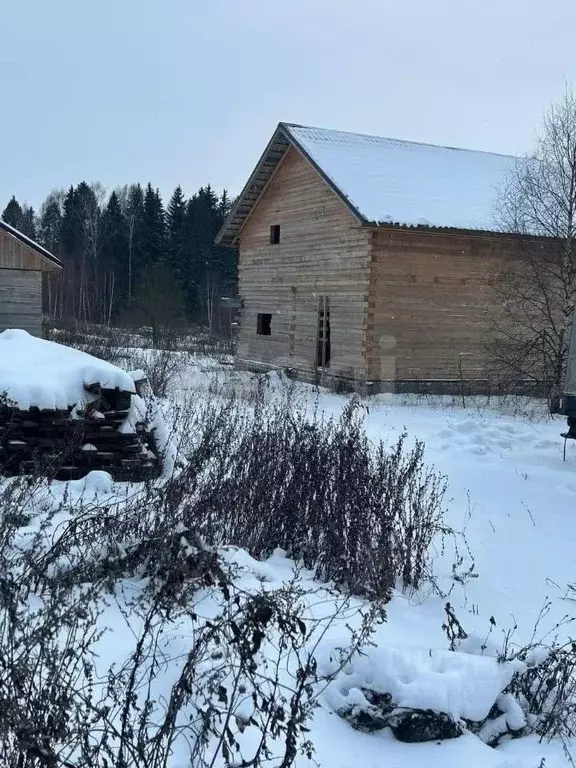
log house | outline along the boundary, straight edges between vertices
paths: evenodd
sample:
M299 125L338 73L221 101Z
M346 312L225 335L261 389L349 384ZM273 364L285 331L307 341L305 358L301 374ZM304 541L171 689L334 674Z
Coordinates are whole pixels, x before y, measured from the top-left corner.
M255 370L286 369L298 378L337 387L343 383L362 392L399 391L460 392L464 381L472 392L487 389L486 346L491 328L490 318L500 309L486 279L511 249L511 236L499 229L494 212L498 186L502 183L516 158L491 153L436 146L280 123L217 237L217 243L239 248L239 290L242 308L237 343L237 365Z

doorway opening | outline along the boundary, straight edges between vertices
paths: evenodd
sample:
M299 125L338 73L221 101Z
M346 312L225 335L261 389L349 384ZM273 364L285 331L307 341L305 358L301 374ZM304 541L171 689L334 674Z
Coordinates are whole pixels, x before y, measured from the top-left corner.
M327 296L320 296L318 307L318 325L317 342L316 367L322 371L330 366L331 354L330 312L329 300Z

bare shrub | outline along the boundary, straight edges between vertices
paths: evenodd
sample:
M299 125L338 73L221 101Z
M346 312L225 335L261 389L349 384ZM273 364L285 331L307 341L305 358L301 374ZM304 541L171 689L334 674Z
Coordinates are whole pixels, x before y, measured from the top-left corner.
M574 764L570 749L570 741L576 734L576 641L570 639L561 643L558 639L558 632L573 624L576 619L566 616L541 635L540 628L544 620L550 613L551 603L546 601L537 617L530 640L524 645L515 644L514 639L518 628L516 624L504 632L502 646L496 654L497 661L502 664L512 664L514 671L510 681L498 696L488 716L480 723L469 722L468 726L492 747L497 747L504 738L517 738L528 733L535 733L543 739L559 738L562 742L570 764ZM459 646L468 636L455 614L453 607L448 602L445 606L446 619L442 627L448 639L450 650L457 650ZM496 627L496 620L491 616L486 637L480 648L481 652L495 653L488 650L488 642Z
M517 672L504 692L513 696L527 716L531 731L547 739L559 737L565 745L576 735L576 642L572 639L559 643L558 636L559 629L565 631L576 619L566 616L545 633L539 636L541 625L550 612L551 603L547 600L539 612L529 643L514 648L513 639L517 629L516 625L505 633L503 645L500 655L500 661L521 661L526 667Z
M182 372L186 365L186 356L182 353L169 348L132 351L129 359L132 367L144 370L153 393L159 397L165 397L176 383L179 376Z
M192 436L187 460L170 479L128 490L125 498L107 503L73 501L65 493L60 504L51 503L41 477L19 478L4 484L0 522L0 639L8 650L0 680L0 757L8 768L47 768L85 765L166 768L176 753L183 762L206 768L222 763L289 768L299 754L313 754L306 726L323 689L366 644L384 615L383 605L396 578L416 587L429 573L431 540L448 532L441 517L444 479L424 466L422 445L406 448L404 436L391 452L370 443L365 433L359 403L352 401L338 420L310 414L279 398L266 401L261 393L247 406L216 397L195 407L179 430ZM281 546L339 588L302 589L298 574L282 586L246 591L235 580L235 570L216 548L228 544L246 547L260 557ZM98 663L102 610L111 600L132 631L133 641L112 667ZM344 648L335 651L330 673L320 674L316 660L319 644L336 620L350 633ZM359 609L349 591L379 598ZM34 515L30 536L18 528ZM248 725L253 738L246 742L243 734Z
M527 662L527 671L522 674L517 674L506 691L512 693L526 712L532 716L532 730L545 738L561 737L566 739L573 738L576 733L576 642L572 640L560 646L554 646L546 650L541 648L537 651L523 652L515 657Z
M406 586L418 587L430 571L430 546L434 538L451 533L443 520L444 478L424 465L424 445L417 441L407 450L405 434L391 450L371 444L364 430L360 404L352 400L339 419L329 419L317 414L309 414L285 401L265 403L261 394L250 409L238 408L233 399L205 404L198 408L189 428L195 439L185 470L165 488L167 504L186 528L196 530L214 544L235 543L258 557L266 557L278 546L316 570L321 579L332 580L358 594L385 595L399 578Z
M127 331L110 326L101 326L86 324L75 323L59 326L44 325L44 336L49 340L78 349L98 358L114 364L119 364L125 359L127 348L137 343L133 335Z
M116 765L128 768L166 768L174 758L202 768L235 761L255 768L268 764L289 768L299 753L313 755L306 725L323 689L367 642L385 613L378 602L359 611L349 598L318 588L316 595L299 586L298 573L280 588L247 592L234 583L234 570L191 532L172 528L172 519L166 518L164 496L151 486L109 511L92 504L76 504L74 517L55 527L55 521L66 510L67 500L48 511L27 546L19 546L18 510L35 507L36 482L14 481L4 486L3 511L9 512L0 518L0 635L3 651L0 662L0 759L7 768L49 768ZM119 650L119 663L103 669L96 661L102 631L97 619L112 599L133 633L133 645ZM315 651L334 620L347 625L355 617L346 648L336 651L330 673L319 673ZM170 648L175 629L185 627L186 647ZM245 744L242 734L248 726L256 737ZM130 591L123 589L124 578L130 578ZM202 610L208 599L213 608Z
M84 699L89 696L94 667L91 650L99 635L97 624L99 609L96 585L73 585L46 577L44 540L54 515L48 516L38 530L22 545L18 530L21 516L28 508L38 486L38 480L11 480L1 494L0 537L0 692L0 762L9 768L34 768L71 765L66 761L76 750L86 733L91 712Z

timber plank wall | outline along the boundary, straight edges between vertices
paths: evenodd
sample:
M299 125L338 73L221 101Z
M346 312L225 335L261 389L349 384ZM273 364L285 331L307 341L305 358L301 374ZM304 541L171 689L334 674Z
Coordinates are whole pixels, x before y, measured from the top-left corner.
M0 229L0 332L9 328L18 328L23 329L36 336L40 336L42 331L42 272L51 271L59 271L60 267L43 257L32 248L5 230Z
M0 332L9 328L16 328L23 329L36 336L40 336L42 331L42 273L37 270L9 269L0 267Z
M0 268L5 268L27 270L50 271L59 271L60 267L43 257L32 248L4 230L0 229Z
M290 368L306 376L314 373L317 347L319 296L328 296L330 307L331 349L329 375L363 381L366 377L366 333L369 281L369 266L372 237L370 231L361 228L338 197L296 150L290 147L242 230L240 238L239 291L244 303L237 345L237 356L240 362ZM272 314L271 334L267 336L257 334L257 313ZM270 228L280 224L280 243L270 245Z
M502 307L488 285L487 277L501 268L504 259L510 256L506 240L497 237L384 230L374 230L367 332L367 358L369 375L374 381L432 382L441 380L474 381L488 378L486 362L486 346L489 342L493 318L502 314Z

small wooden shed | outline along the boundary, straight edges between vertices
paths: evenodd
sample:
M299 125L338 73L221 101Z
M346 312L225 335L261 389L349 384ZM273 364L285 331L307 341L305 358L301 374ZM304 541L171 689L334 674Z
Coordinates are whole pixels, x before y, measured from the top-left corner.
M36 336L42 336L42 273L47 272L59 271L62 266L60 260L42 246L0 219L0 332L10 328L23 329Z
M280 123L216 239L219 244L239 247L239 290L242 306L236 353L239 365L256 369L284 368L301 378L335 385L342 380L363 391L460 391L463 380L479 392L488 386L486 351L492 319L502 308L490 289L487 278L513 250L513 240L499 228L494 213L499 188L516 160L509 156Z

